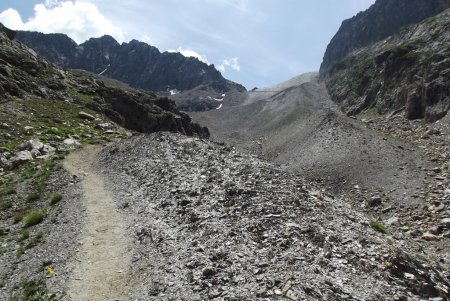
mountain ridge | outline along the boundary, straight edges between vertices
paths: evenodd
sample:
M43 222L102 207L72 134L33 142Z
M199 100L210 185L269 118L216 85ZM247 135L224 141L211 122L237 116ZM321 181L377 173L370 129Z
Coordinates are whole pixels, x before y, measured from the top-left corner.
M353 50L370 45L394 34L405 26L418 23L428 18L436 15L450 7L450 0L430 0L426 1L416 0L378 0L366 10L349 19L343 21L341 26L328 45L324 55L323 61L320 67L320 71L322 76L326 75L326 71L334 64L337 63Z
M18 31L16 35L17 39L54 63L65 68L76 69L82 69L93 73L100 74L125 82L133 87L158 92L166 92L173 89L183 91L192 89L201 85L210 85L216 93L224 93L232 90L245 91L243 86L223 78L220 72L213 65L209 65L193 57L185 57L179 53L161 52L155 47L134 39L127 43L119 44L113 37L105 35L99 38L92 38L78 45L65 34L45 34L37 32Z

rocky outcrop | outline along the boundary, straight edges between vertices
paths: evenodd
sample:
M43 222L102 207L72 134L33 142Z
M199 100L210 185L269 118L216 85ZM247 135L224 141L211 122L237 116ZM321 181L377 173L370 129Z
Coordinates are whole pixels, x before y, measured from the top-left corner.
M243 86L224 79L220 72L215 69L214 65L208 65L192 57L187 58L179 53L160 52L157 48L136 40L120 44L113 38L109 36L105 36L98 38L92 38L82 44L78 45L67 36L60 34L44 34L36 32L29 32L19 31L16 38L52 62L64 68L81 69L94 73L104 75L124 82L134 87L155 91L167 91L173 89L182 90L189 90L201 85L211 86L216 93L223 93L232 90L246 91Z
M168 131L180 132L189 135L199 135L205 137L209 135L208 130L193 123L187 115L179 111L174 102L166 98L159 97L152 93L130 89L125 90L105 84L100 78L85 72L64 71L38 56L35 52L24 45L13 40L14 36L13 31L7 29L0 23L0 96L3 102L12 101L16 98L25 99L40 99L59 100L88 108L106 115L119 124L129 129L141 132ZM115 45L109 44L113 39L104 38L95 42L102 43L104 50L112 49ZM60 35L55 35L64 42L66 46L70 46L70 42ZM70 52L66 58L70 58Z
M439 119L445 116L450 106L450 92L448 88L448 82L450 78L450 50L449 46L450 38L450 11L446 11L421 23L403 28L400 32L370 46L354 50L343 59L331 66L326 70L322 70L322 77L326 78L328 90L333 100L340 105L341 109L348 115L355 115L372 108L375 113L383 114L388 112L404 110L407 119L416 119L423 118L431 122ZM323 66L327 66L327 60ZM425 1L420 3L429 3Z
M321 67L321 72L323 73L334 64L338 62L353 50L370 45L383 39L397 32L404 26L419 23L425 19L436 15L450 7L450 0L429 0L425 1L419 0L377 0L375 4L365 11L360 13L352 18L344 21L339 30L333 38L327 48Z

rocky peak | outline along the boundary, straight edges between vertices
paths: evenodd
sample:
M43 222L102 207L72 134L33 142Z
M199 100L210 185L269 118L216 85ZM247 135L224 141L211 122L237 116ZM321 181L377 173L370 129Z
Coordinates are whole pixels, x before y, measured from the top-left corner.
M157 48L142 42L135 40L120 45L115 39L109 36L105 36L98 38L92 38L82 44L78 45L66 36L61 42L61 36L49 35L33 32L23 32L18 32L17 39L21 41L51 61L61 66L74 69L81 69L98 74L100 73L104 75L124 82L134 87L155 91L168 91L168 89L189 90L202 85L210 85L218 93L223 93L232 90L246 91L243 86L226 80L214 66L200 61L196 58L185 57L178 53L160 52Z
M329 44L326 50L321 68L321 75L334 64L338 62L353 50L359 48L364 47L381 40L397 32L404 26L421 22L425 19L436 15L450 7L450 0L377 0L368 10L361 12L352 18L344 21L338 31Z

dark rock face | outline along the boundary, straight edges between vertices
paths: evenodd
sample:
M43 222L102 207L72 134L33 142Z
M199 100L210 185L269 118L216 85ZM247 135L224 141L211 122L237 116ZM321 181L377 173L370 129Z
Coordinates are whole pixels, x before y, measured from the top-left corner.
M164 97L159 97L152 93L130 89L124 90L120 88L107 85L97 77L82 71L63 71L40 57L32 50L21 43L13 40L14 32L0 24L0 93L1 101L14 101L14 97L26 99L42 99L59 100L84 106L106 115L120 125L129 129L141 132L167 131L178 132L189 135L209 136L208 129L192 123L189 116L179 111L174 102ZM87 42L86 48L90 47L90 43L98 43L103 50L96 54L92 52L89 56L79 58L88 65L88 61L102 63L95 58L119 46L112 38L105 37L100 39ZM55 35L49 40L49 45L53 45L51 41L58 40L69 49L76 44L62 35ZM56 56L62 63L67 62L73 53L67 51L67 56L63 57ZM48 52L49 56L55 54L50 46ZM73 57L77 57L79 49L76 49Z
M326 71L322 70L322 77L326 79L328 91L333 99L347 115L355 115L372 108L376 113L383 114L394 111L404 110L408 119L425 119L431 123L445 116L450 106L450 92L448 88L448 84L450 77L450 48L448 47L450 39L450 12L446 11L436 16L428 19L419 24L409 26L404 28L398 33L370 46L354 50L343 59L331 66Z
M337 63L353 50L358 48L365 47L373 43L381 40L397 32L404 26L419 23L425 19L436 15L450 7L450 0L377 0L375 4L365 11L360 13L352 18L344 21L339 30L333 38L327 48L321 67L321 73L325 71L335 63Z
M241 91L245 91L244 87L223 78L219 71L215 69L214 65L208 65L192 57L187 58L179 53L162 53L156 48L145 43L134 40L128 43L120 44L110 36L104 36L100 38L93 38L79 45L65 35L59 34L47 34L19 31L16 38L52 62L64 68L81 69L98 74L101 73L106 76L125 82L134 87L155 91L167 91L168 89L189 90L201 85L212 85L217 93L223 93L233 89Z

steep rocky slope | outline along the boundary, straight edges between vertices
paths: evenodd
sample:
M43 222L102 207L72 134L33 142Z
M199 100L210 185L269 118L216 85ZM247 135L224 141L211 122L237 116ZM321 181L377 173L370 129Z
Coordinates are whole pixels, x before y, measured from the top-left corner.
M205 107L195 107L195 103L191 105L192 101L205 99L209 96L217 97L231 90L245 91L245 87L225 79L215 67L204 63L193 57L185 57L179 53L160 52L157 48L136 40L126 43L119 44L115 39L109 36L104 36L100 38L92 38L82 44L78 45L70 38L62 34L44 34L36 32L29 32L19 31L15 37L52 62L64 68L81 69L97 74L101 74L124 82L133 87L170 94L169 91L182 91L192 90L189 95L182 93L176 97L183 110L205 109L216 108L217 104L210 105ZM194 92L199 90L208 92L207 96Z
M344 200L332 197L306 184L300 176L293 175L251 156L236 152L233 148L179 135L154 134L150 136L139 136L110 147L103 152L97 165L110 182L109 186L116 196L121 214L126 217L133 244L132 280L128 286L127 295L130 300L394 300L418 300L426 298L447 299L449 286L445 268L436 262L429 262L415 251L414 243L385 236L371 228L369 219L355 210Z
M449 264L450 232L441 223L447 218L450 204L450 191L446 188L450 182L450 173L448 149L450 129L447 116L433 125L427 125L417 121L409 121L399 114L380 116L369 112L361 116L362 121L344 116L330 99L324 85L307 74L276 86L282 90L269 88L241 95L241 99L230 106L224 106L219 110L191 114L193 119L208 126L214 141L223 141L277 163L284 169L298 174L322 188L349 201L353 206L368 215L379 219L395 232L398 239L413 240L419 243L421 248L435 259Z
M344 21L336 34L330 42L326 50L320 72L324 72L342 59L353 50L368 46L385 38L397 32L404 26L418 23L441 12L450 7L450 0L429 0L425 1L419 0L377 0L373 6L350 19Z
M448 10L419 24L411 25L384 40L371 45L353 50L341 60L337 60L334 64L321 70L322 76L326 80L328 90L332 98L347 115L355 115L370 109L379 114L403 110L408 119L425 119L430 122L443 118L450 108L450 93L448 86L450 67L448 60L450 53L449 43L450 15ZM343 34L342 29L337 35ZM427 0L420 3L429 3ZM329 48L336 47L330 44ZM384 4L381 0L379 5Z
M15 99L41 99L58 100L80 105L104 114L120 125L133 130L147 132L162 130L180 131L190 135L194 134L207 135L207 130L191 122L188 116L180 112L172 101L166 98L159 97L154 94L131 89L125 90L110 85L108 86L98 78L85 72L76 72L64 71L40 57L33 51L24 45L9 39L5 31L0 31L1 46L0 53L0 95L5 106L11 106Z
M389 196L400 203L405 194L411 195L426 175L418 166L428 166L427 162L417 153L410 151L408 147L396 141L388 140L382 135L366 130L363 124L341 115L330 100L324 85L318 82L316 78L309 74L270 88L248 93L242 96L241 105L224 106L220 109L203 113L191 113L193 119L208 126L214 139L226 142L257 153L292 170L299 171L310 179L323 179L339 191L350 189L356 184L376 195L378 190L393 191Z

